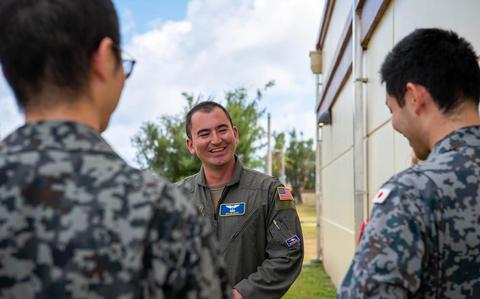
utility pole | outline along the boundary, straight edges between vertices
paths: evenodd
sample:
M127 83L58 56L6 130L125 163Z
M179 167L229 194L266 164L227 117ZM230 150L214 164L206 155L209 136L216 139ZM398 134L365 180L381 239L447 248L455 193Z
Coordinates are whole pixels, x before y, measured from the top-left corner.
M271 176L272 174L272 159L271 140L271 117L270 113L268 113L267 132L267 174Z
M281 168L280 179L283 184L286 184L286 180L285 165L285 150L283 149L280 150L281 156Z

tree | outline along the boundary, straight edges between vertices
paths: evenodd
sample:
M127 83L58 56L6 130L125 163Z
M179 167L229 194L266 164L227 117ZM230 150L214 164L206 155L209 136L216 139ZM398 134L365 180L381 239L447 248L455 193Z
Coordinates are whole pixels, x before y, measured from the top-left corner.
M173 181L177 181L195 173L200 169L200 161L191 155L185 145L185 116L192 107L203 100L202 94L197 96L190 93L181 93L187 102L182 114L162 116L158 122L147 121L141 127L139 131L132 139L132 143L137 151L136 159L142 168L149 168ZM249 99L247 88L238 88L225 93L224 105L232 117L232 121L239 131L239 142L236 153L246 166L252 168L259 168L263 162L256 152L265 145L261 141L265 134L264 129L260 126L259 121L265 113L265 109L260 109L259 104L265 91L274 85L274 81L270 81L263 88L257 90L255 97ZM210 97L206 100L216 100Z
M301 133L300 139L297 138L297 134L295 130L292 130L289 134L290 140L286 152L286 172L287 182L291 183L292 190L299 204L303 203L302 193L306 187L314 186L315 174L315 153L313 149L313 141L311 138L307 140L303 140L303 134Z
M200 162L197 158L192 156L188 150L185 143L185 119L184 115L196 104L202 100L201 96L195 98L192 94L183 93L182 96L187 100L187 105L183 110L183 114L162 116L157 123L150 121L145 122L137 133L132 139L132 145L137 149L136 159L140 166L145 169L151 169L161 175L166 177L172 181L177 181L198 171L200 167Z
M239 88L225 93L226 102L225 107L230 114L234 125L238 128L239 134L239 140L236 152L242 162L249 168L258 168L262 166L264 162L264 158L257 155L258 150L266 145L260 141L266 136L264 128L259 124L259 120L265 115L265 109L260 109L259 104L265 91L275 85L274 81L270 81L261 89L257 89L256 96L252 99L248 100L248 91L244 88Z

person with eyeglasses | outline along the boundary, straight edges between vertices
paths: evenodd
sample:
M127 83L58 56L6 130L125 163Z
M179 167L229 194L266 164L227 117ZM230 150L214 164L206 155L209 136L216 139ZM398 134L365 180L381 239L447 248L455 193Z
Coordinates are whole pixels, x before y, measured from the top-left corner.
M3 73L14 93L18 106L25 116L25 123L0 142L0 298L228 298L231 292L211 228L200 218L192 200L176 186L154 174L129 167L100 135L107 128L110 117L117 105L126 79L132 72L135 60L122 58L118 18L111 0L1 0L0 5L0 61Z

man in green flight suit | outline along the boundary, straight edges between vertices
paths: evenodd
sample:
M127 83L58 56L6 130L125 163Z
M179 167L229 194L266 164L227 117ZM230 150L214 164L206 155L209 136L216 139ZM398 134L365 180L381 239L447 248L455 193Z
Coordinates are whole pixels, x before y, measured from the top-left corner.
M181 183L191 191L203 215L210 220L219 240L222 254L226 262L228 276L233 286L233 298L280 298L288 289L301 271L303 259L303 241L300 223L295 207L294 200L289 190L273 177L245 168L235 154L239 130L234 126L227 110L216 102L206 101L198 104L189 111L186 117L187 146L191 154L195 155L202 161L202 167L198 173L185 179Z

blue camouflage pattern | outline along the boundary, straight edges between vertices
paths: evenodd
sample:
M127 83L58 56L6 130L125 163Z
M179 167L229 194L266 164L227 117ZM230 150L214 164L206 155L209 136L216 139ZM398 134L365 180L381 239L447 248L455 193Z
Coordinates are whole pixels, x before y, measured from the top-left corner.
M227 283L225 269L219 258L219 252L211 229L200 218L191 200L178 188L152 173L141 171L128 166L111 148L94 129L73 122L52 121L28 124L18 129L0 143L0 298L190 298L228 298L232 289Z
M338 298L480 298L480 126L473 126L456 130L437 143L426 160L394 176L381 187L392 191L383 203L374 204L370 220L358 246L352 263L337 294Z

